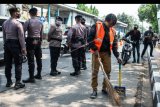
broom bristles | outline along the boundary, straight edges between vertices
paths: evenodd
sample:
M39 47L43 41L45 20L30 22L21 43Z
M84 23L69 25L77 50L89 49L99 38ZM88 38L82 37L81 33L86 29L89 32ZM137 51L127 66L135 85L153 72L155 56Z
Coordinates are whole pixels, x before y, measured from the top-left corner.
M112 99L113 100L114 100L117 105L120 106L121 105L120 98L119 94L115 91L113 87L109 81L109 79L108 81L105 77L107 90Z
M105 78L107 90L112 99L113 100L114 100L117 105L120 106L121 105L120 98L119 94L115 91L113 87L108 78L108 77L104 71L103 65L101 61L101 59L99 53L98 54L99 59L98 57L100 65Z

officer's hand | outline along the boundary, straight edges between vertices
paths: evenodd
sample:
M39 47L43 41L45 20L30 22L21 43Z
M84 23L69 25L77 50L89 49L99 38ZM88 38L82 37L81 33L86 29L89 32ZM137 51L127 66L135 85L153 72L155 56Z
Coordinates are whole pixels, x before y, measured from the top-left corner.
M118 56L117 61L119 64L122 64L122 61Z
M25 49L24 47L21 51L23 55L27 55L26 47Z

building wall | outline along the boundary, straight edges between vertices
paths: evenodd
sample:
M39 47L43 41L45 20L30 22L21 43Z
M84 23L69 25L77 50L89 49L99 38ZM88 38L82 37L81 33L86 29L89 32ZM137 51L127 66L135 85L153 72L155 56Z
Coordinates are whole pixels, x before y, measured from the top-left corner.
M1 16L5 16L9 17L10 16L8 11L6 10L8 10L10 6L7 4L0 4L0 14Z

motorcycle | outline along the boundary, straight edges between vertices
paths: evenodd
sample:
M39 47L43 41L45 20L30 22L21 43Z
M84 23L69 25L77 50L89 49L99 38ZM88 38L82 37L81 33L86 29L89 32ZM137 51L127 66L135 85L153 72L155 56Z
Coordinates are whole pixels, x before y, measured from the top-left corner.
M132 46L132 44L135 44L135 42L128 40L124 38L122 40L126 41L125 42L125 44L123 45L121 57L122 59L122 64L125 65L131 57L131 53L133 49Z
M60 53L61 58L64 54L70 54L70 49L66 42L66 39L68 38L64 37L62 41Z

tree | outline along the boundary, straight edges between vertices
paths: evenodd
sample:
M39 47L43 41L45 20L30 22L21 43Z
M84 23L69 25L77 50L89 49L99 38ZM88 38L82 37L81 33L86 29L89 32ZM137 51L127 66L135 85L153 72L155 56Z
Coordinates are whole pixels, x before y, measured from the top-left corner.
M152 26L154 31L155 30L157 33L158 31L158 24L157 15L158 7L157 9L156 4L148 4L144 5L145 4L141 5L138 9L138 14L140 21L146 21L149 22Z
M123 12L122 14L118 14L117 17L118 20L124 23L128 24L127 30L129 30L133 29L134 24L138 24L139 25L138 21L132 16L130 16L126 14Z
M77 9L81 10L94 15L98 16L99 13L98 8L97 10L95 6L93 7L92 5L89 7L84 4L77 4Z

